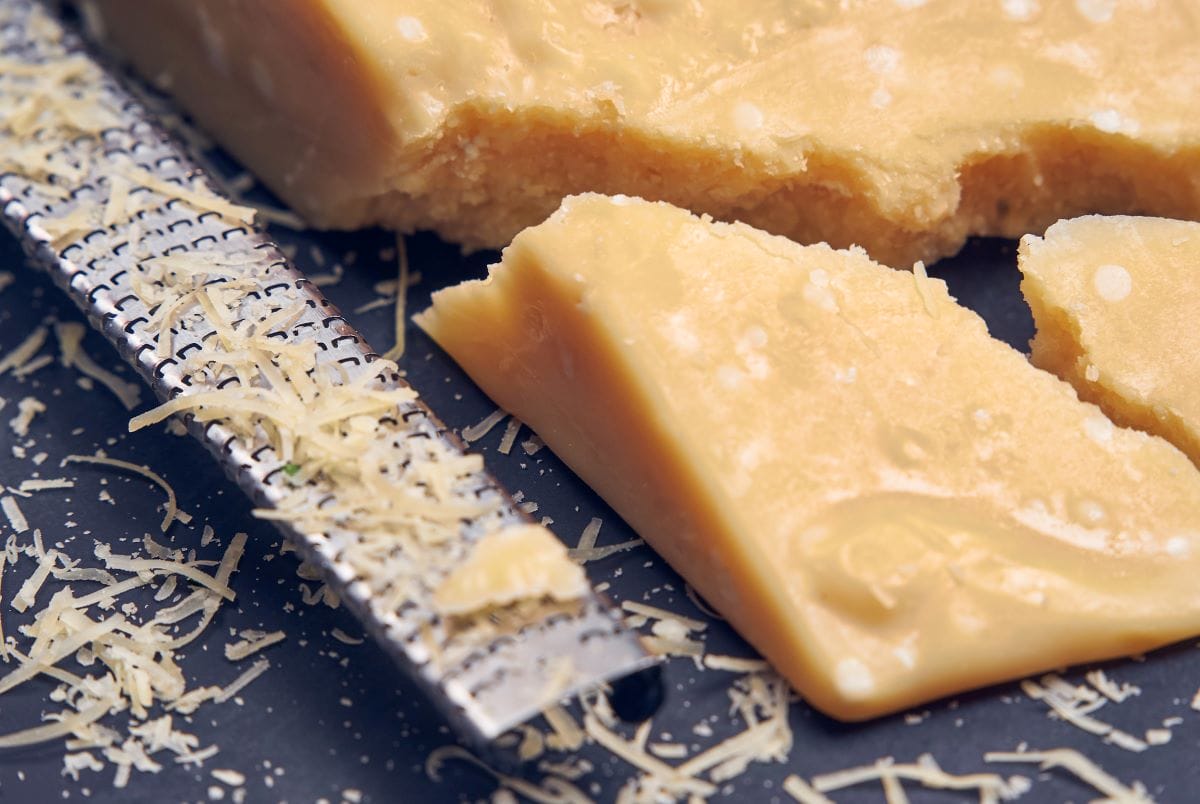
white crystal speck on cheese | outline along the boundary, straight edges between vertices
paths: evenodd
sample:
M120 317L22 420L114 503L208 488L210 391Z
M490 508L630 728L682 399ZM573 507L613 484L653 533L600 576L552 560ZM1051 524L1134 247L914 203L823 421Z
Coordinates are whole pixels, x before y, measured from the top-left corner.
M1132 278L1125 267L1115 264L1105 264L1098 267L1093 276L1093 286L1102 299L1112 302L1118 302L1127 298L1132 290Z

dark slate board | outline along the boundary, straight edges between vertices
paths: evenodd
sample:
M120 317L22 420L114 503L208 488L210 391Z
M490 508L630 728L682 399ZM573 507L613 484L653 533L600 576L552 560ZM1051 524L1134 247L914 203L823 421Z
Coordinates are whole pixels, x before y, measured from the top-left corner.
M54 364L22 380L0 376L0 395L9 401L0 419L0 483L13 485L39 471L43 477L78 477L76 489L43 492L20 502L31 523L74 555L89 556L95 539L131 553L145 532L157 533L161 492L143 481L87 467L57 467L62 456L104 449L112 457L148 464L175 485L181 507L196 517L191 526L174 525L170 545L198 547L202 525L211 523L221 541L199 552L214 559L236 530L251 534L246 556L232 583L239 601L223 609L204 639L188 647L183 665L193 685L228 683L248 662L235 667L221 655L232 628L284 629L289 638L264 652L274 667L240 694L241 702L205 706L181 726L221 750L201 771L168 765L157 775L136 773L125 791L112 789L112 767L74 781L61 775L61 743L0 752L0 801L208 801L212 768L230 768L246 774L247 801L338 802L349 788L369 802L483 800L496 786L486 775L462 763L449 764L441 784L429 780L422 766L431 749L453 742L449 730L372 643L349 647L331 637L331 629L361 633L347 612L302 604L294 556L278 556L280 537L270 526L251 517L249 504L195 441L167 434L161 426L126 435L127 412L102 389L85 393L73 371ZM899 715L860 725L837 724L797 702L790 713L796 744L786 764L755 764L717 797L729 801L787 801L780 784L789 773L810 776L891 755L904 762L930 751L952 773L988 770L982 754L1027 743L1031 748L1076 747L1126 782L1141 780L1160 801L1200 801L1200 715L1188 707L1200 680L1200 653L1189 644L1157 652L1145 660L1106 664L1110 677L1141 686L1142 695L1098 714L1136 735L1174 715L1183 719L1169 744L1135 755L1046 716L1046 709L1009 684L922 708L916 724ZM592 516L604 519L600 544L617 543L635 534L546 449L530 457L517 448L508 456L496 453L503 426L477 444L500 482L536 502L562 539L573 544ZM1021 349L1032 333L1032 322L1019 293L1013 243L981 239L929 272L948 281L955 296L985 317L993 334ZM391 345L391 306L357 314L351 311L376 297L372 284L394 278L394 262L377 256L393 242L386 233L318 234L277 231L280 241L296 244L298 265L310 275L326 271L312 255L316 248L332 263L351 247L359 253L357 264L327 293L380 351ZM655 722L652 738L707 746L743 728L728 716L727 673L697 672L691 660L679 659L666 664L667 703ZM403 369L446 424L459 429L482 419L495 408L424 335L410 325ZM0 269L14 270L18 280L0 294L0 353L6 352L45 319L83 320L41 273L28 266L12 239L0 235ZM637 600L703 618L684 594L683 581L645 547L587 565L593 582L609 581L613 598ZM424 279L409 292L410 310L423 309L432 289L483 274L494 253L463 257L456 247L422 234L407 240L411 265ZM0 698L0 733L35 725L41 713L59 709L46 700L52 684L38 679ZM44 399L50 410L34 422L28 457L45 450L50 456L40 468L13 455L14 434L6 427L18 400L28 394ZM576 784L599 800L612 800L633 770L592 745L581 752L596 768ZM999 767L1037 780L1025 801L1087 801L1094 795L1060 771L1039 778L1033 766ZM754 653L722 623L713 621L705 636L707 651L750 656ZM7 607L21 580L11 569L4 585L4 624L9 634L22 619ZM116 368L119 361L101 337L91 332L84 345L103 365ZM883 801L878 785L834 793L838 802ZM923 791L908 785L913 801L955 801L953 794ZM713 726L713 737L701 738L691 730L703 718ZM101 488L109 489L115 505L97 499ZM10 531L0 519L0 540ZM1081 683L1083 669L1067 676Z

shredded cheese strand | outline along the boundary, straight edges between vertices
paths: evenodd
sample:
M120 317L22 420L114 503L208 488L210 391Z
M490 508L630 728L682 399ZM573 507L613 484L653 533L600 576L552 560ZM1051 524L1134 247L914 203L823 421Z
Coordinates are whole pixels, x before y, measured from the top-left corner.
M84 727L100 719L114 706L119 702L114 698L105 698L74 714L70 714L58 721L0 736L0 748L9 748L27 746L49 741L80 731Z
M166 480L146 466L116 459L109 458L97 455L84 455L72 454L65 457L62 463L81 463L107 466L135 473L149 480L159 486L165 493L167 497L167 503L163 521L160 526L160 530L165 533L177 515L178 509L174 490Z

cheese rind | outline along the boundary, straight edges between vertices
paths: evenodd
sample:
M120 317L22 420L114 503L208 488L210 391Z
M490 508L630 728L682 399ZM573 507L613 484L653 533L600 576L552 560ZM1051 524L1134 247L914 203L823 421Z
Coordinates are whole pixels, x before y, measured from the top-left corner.
M1031 344L1033 362L1071 382L1081 397L1100 405L1115 420L1167 438L1200 465L1200 338L1196 334L1196 319L1200 311L1200 287L1196 279L1200 264L1200 223L1155 218L1090 216L1056 223L1042 237L1026 236L1019 247L1019 265L1023 275L1021 288L1034 313L1037 332Z
M1076 3L924 2L805 0L621 0L471 0L451 4L386 0L208 0L98 0L109 37L147 75L165 86L283 198L317 225L347 227L381 223L406 230L429 228L470 247L503 245L522 227L541 221L570 193L596 191L660 198L725 219L742 220L801 242L860 243L878 260L902 267L955 252L968 234L1021 235L1069 214L1139 210L1178 217L1200 217L1200 125L1191 109L1200 89L1199 29L1192 0L1117 5L1100 15L1084 13Z
M500 404L534 429L818 708L841 719L860 719L1037 670L1144 650L1200 632L1200 594L1193 580L1200 565L1200 475L1177 450L1157 438L1115 427L1064 383L1029 366L1022 355L989 337L982 321L950 299L941 281L883 268L859 252L799 246L742 225L716 224L670 206L626 198L570 197L549 221L518 236L488 278L441 291L417 321Z

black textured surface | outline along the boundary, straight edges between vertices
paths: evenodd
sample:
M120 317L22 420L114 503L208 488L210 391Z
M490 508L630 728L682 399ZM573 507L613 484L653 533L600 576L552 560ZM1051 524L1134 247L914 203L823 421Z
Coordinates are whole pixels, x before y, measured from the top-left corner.
M76 476L76 489L42 492L20 502L32 525L76 555L90 555L94 539L131 552L146 532L156 533L161 493L147 483L90 467L58 467L62 456L104 449L111 457L148 464L175 484L182 508L197 517L191 526L174 525L169 544L196 547L204 524L212 524L222 545L239 529L251 535L241 570L232 581L239 600L222 610L206 637L187 649L183 666L193 684L226 684L241 670L221 655L232 628L284 629L289 638L265 652L274 667L231 703L205 706L180 726L221 749L200 771L167 764L159 775L135 773L126 791L112 789L112 769L83 773L79 782L61 776L61 743L0 752L0 801L208 801L212 768L231 768L246 774L247 801L340 801L346 790L360 791L363 802L486 800L495 783L464 763L448 763L442 783L431 782L421 767L430 751L453 740L432 709L405 684L382 653L369 643L350 647L331 637L332 629L360 633L348 613L302 604L294 557L278 555L279 537L271 526L251 518L249 505L197 444L156 427L128 436L126 411L104 390L84 391L74 371L54 364L24 378L0 376L0 396L9 402L0 418L0 485L14 485L29 477ZM1200 787L1200 715L1187 706L1200 681L1200 654L1189 644L1158 652L1143 662L1121 661L1105 666L1111 678L1141 686L1141 696L1097 714L1136 735L1177 715L1171 743L1132 754L1045 716L1045 708L1008 684L862 725L837 724L797 702L791 711L796 743L786 764L756 764L717 795L731 801L786 801L780 785L788 773L810 776L891 755L904 762L930 751L951 772L982 771L985 751L1069 746L1079 748L1126 782L1141 780L1160 801L1196 801ZM536 515L552 517L555 532L572 544L592 516L604 519L600 545L634 537L627 527L545 449L530 457L518 446L508 456L497 453L502 425L476 445L502 483L540 505ZM325 290L379 350L391 346L391 305L358 314L353 310L376 297L371 285L394 278L394 261L378 257L393 241L386 234L313 235L277 232L280 241L297 245L297 263L310 275L325 272L313 249L332 263L353 247L359 257L341 283ZM1033 330L1017 288L1013 243L975 240L960 256L933 267L961 301L982 313L993 334L1021 347ZM667 700L655 721L651 739L708 746L744 727L729 717L728 673L697 671L690 660L676 659L664 666ZM475 424L495 408L429 340L410 325L403 368L437 413L453 428ZM18 280L0 294L0 355L45 319L80 320L80 316L40 273L28 267L9 237L0 237L0 270L13 270ZM609 582L614 598L639 600L705 620L684 594L684 583L645 547L588 564L592 582ZM462 257L456 248L427 235L408 239L411 267L424 277L409 293L410 310L422 309L432 289L481 274L494 253ZM59 709L46 699L53 684L37 679L0 698L0 733L37 724L42 713ZM590 745L579 753L596 767L575 784L600 800L611 800L634 771L602 750ZM1025 801L1087 801L1095 796L1060 771L1040 780L1034 767L1007 766L999 771L1036 779ZM40 397L50 409L35 420L24 460L13 455L16 438L6 424L25 395ZM712 620L703 640L711 653L754 655L722 622ZM838 802L883 801L878 785L834 793ZM21 621L7 606L21 579L10 573L4 584L4 622L8 633ZM102 364L117 364L107 344L93 333L84 345ZM907 786L913 801L954 801L956 796ZM39 468L29 459L42 450L49 456ZM713 729L710 737L693 730L702 720ZM219 544L199 551L217 558ZM116 504L97 499L106 488ZM537 779L536 761L524 773ZM0 519L0 540L9 533ZM1067 678L1082 681L1081 669Z

